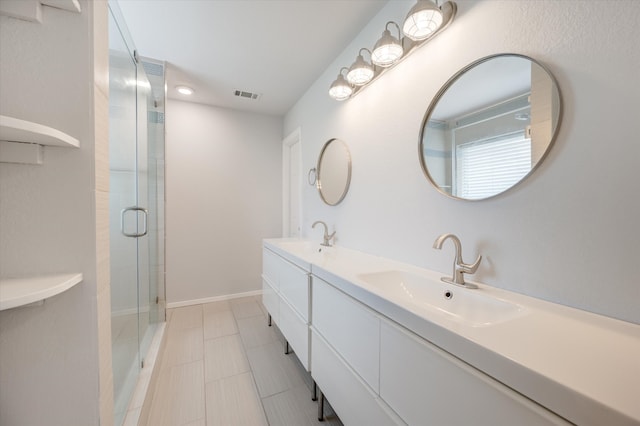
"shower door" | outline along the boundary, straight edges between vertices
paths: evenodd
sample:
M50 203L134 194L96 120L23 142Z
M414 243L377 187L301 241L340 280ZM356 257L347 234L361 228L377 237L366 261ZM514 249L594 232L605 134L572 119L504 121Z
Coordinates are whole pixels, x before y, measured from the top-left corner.
M150 84L142 65L134 53L127 30L116 6L110 3L109 40L109 122L110 186L109 190L110 236L111 312L112 336L112 358L114 389L114 416L116 426L123 423L143 362L157 323L165 318L158 308L158 274L151 270L152 255L158 256L157 247L151 247L158 242L158 234L150 239L150 226L158 216L158 204L150 205L150 195L157 191L155 156L149 148L157 145L149 142L149 112L154 107ZM154 226L155 233L158 228L157 222Z

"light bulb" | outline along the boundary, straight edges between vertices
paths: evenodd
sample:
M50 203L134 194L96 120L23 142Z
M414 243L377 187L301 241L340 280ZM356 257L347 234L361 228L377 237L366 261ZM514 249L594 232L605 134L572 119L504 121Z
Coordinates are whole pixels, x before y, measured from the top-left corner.
M329 95L336 100L340 101L345 100L349 98L353 92L353 88L349 84L342 74L340 73L335 81L331 85L329 91Z
M403 26L403 31L406 36L415 41L426 39L438 30L442 24L443 20L443 16L441 11L431 0L419 0L408 13Z
M374 75L374 70L372 66L367 62L363 58L362 54L359 54L356 60L352 65L349 70L347 74L347 79L350 83L354 85L361 86L371 81ZM362 50L368 50L363 48Z
M381 38L377 41L371 56L373 63L382 67L386 67L390 66L402 57L404 50L401 43L398 38L394 37L387 28L389 24L394 24L397 28L400 34L400 30L398 26L395 22L391 21L387 23L385 30L382 34Z

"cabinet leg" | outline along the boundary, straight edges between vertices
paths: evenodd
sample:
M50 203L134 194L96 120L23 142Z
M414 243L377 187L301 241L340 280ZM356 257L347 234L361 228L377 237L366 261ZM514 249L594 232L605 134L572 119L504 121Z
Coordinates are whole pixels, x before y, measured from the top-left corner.
M284 352L287 356L290 352L290 349L288 341L285 341L285 352Z
M317 385L314 379L313 383L312 394L312 401L316 401L318 400L317 393Z
M272 318L271 314L268 314L268 326L271 327L272 325Z
M323 394L321 390L319 393L318 404L318 421L322 422L323 420L324 422L324 403L325 399Z

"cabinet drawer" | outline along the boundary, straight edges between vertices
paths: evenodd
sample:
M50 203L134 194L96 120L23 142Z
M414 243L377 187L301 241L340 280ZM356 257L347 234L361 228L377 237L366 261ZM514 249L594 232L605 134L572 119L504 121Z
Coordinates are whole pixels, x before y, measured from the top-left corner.
M274 289L278 290L279 274L278 272L280 263L283 261L279 256L267 249L263 247L263 269L262 267L263 278L267 280L274 288Z
M280 259L279 272L279 291L282 297L287 300L290 304L307 323L309 320L309 276L308 272L283 259Z
M570 425L566 421L465 363L445 352L421 338L385 320L381 325L380 384L380 396L408 425L434 424L491 426L500 425Z
M262 280L263 286L262 301L267 310L271 316L273 321L277 324L279 324L279 296L278 294L265 279Z
M316 332L312 331L312 350L311 363L312 376L344 424L348 426L372 425L381 426L405 424L375 395L350 367L346 365L330 346Z
M379 344L380 320L371 310L317 277L313 277L313 286L312 309L313 315L312 322L314 327L327 341L365 381L377 394L379 387Z
M298 315L290 305L284 299L280 299L280 306L279 321L278 325L281 331L293 349L295 354L308 372L309 370L309 327L306 321Z

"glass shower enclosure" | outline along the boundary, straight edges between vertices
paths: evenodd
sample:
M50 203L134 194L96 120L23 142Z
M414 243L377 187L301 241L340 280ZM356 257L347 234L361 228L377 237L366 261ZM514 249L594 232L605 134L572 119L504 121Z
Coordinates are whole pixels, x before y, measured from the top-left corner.
M160 63L145 62L138 57L117 4L109 2L109 114L110 194L109 203L110 225L110 271L111 293L112 358L114 389L115 425L122 425L150 344L157 329L157 325L165 319L164 293L164 66ZM144 68L153 71L153 86Z

